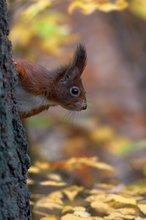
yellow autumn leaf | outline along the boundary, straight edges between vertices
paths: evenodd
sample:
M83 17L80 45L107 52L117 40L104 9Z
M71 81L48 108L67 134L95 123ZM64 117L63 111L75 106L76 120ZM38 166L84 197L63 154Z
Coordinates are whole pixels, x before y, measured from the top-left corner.
M90 14L94 12L96 9L95 4L91 2L90 1L87 5L85 2L77 1L73 1L75 2L71 3L68 9L68 12L71 13L77 8L80 8L82 12L82 13L86 14Z
M117 191L117 188L121 188L119 190L121 191L122 190L124 186L121 184L117 185L109 183L98 183L94 185L101 190L109 190L109 191L113 190ZM95 194L96 194L96 189L92 189L90 192L90 193Z
M114 168L111 166L105 163L99 162L93 165L92 166L98 169L110 171L114 171Z
M87 197L86 200L87 202L91 203L96 201L105 202L107 195L106 193L98 191L98 194L96 195L92 195Z
M113 210L107 203L101 202L98 200L96 201L95 199L95 201L91 203L91 207L100 213L104 213L105 215L110 214Z
M80 212L86 212L86 208L81 206L75 206L77 207L69 206L68 205L66 206L62 209L62 213L71 212L69 211Z
M118 10L122 10L127 8L129 5L127 0L118 0L116 1L116 5L118 9Z
M113 194L109 194L106 199L105 201L107 201L105 202L114 201L119 203L133 205L137 205L137 203L135 199L134 198L126 197L119 195Z
M39 1L41 0L36 0L33 4L28 7L23 13L23 16L27 18L31 19L39 13L50 6L51 6L51 0L47 0Z
M40 169L39 168L35 166L31 166L28 171L30 173L39 173L40 171Z
M33 213L35 213L35 214L47 217L49 215L45 212L44 212L36 210L33 209Z
M53 173L49 174L48 173L47 177L52 180L58 181L62 181L62 179L60 175Z
M53 201L58 203L63 204L62 199L63 196L61 191L54 191L56 192L52 192L48 197L49 199Z
M35 205L35 207L47 208L52 210L55 209L62 209L63 205L59 204L56 202L52 202L51 200L47 199L41 199L43 200L39 200Z
M125 189L125 192L128 194L133 195L137 195L146 194L146 189L145 185L144 185L140 183L138 185L138 183L135 185L129 186L129 187Z
M67 184L65 182L61 182L51 181L44 181L39 183L41 184L39 185L46 186L64 186Z
M85 211L81 210L75 210L73 214L76 216L80 216L81 217L86 218L90 216L90 213L84 210Z
M36 203L35 207L39 207L51 209L61 209L63 208L62 193L59 191L52 193L48 196L41 199Z
M67 205L63 207L62 212L63 213L65 213L73 210L73 207L68 205Z
M70 186L72 187L65 188L63 191L63 193L67 196L70 201L73 201L78 194L80 192L84 190L84 187L74 186Z
M136 210L132 208L125 208L127 207L123 208L117 209L117 211L124 215L136 215Z
M82 12L82 13L86 14L90 14L94 12L95 10L99 10L105 12L109 12L115 10L123 10L128 7L128 2L125 0L116 0L111 2L110 0L87 0L78 0L71 3L68 9L69 13L71 13L77 8L79 8Z
M50 216L43 217L39 220L57 220L58 218L54 215L50 215Z
M128 2L124 0L118 0L114 2L116 3L113 3L109 1L105 1L103 0L103 2L102 4L100 0L99 3L99 4L97 8L97 9L102 11L105 12L109 12L115 10L119 11L122 10L126 9L128 6Z
M135 217L134 220L146 220L146 218L140 217Z
M74 209L72 210L77 211L81 211L85 212L86 210L86 208L81 206L77 206L72 208Z
M114 212L113 212L109 215L104 217L105 220L122 220L126 219L127 220L131 220L135 219L135 216L131 215L126 215L122 214L117 211L116 211Z
M69 159L66 163L66 167L69 168L78 168L82 165L84 165L92 167L99 169L107 170L110 171L114 171L113 167L112 167L109 165L105 163L99 162L98 161L97 157L79 157L77 158L73 158Z
M140 217L135 217L134 220L146 220L146 218Z
M97 217L84 217L76 216L72 214L68 214L66 215L62 217L61 216L61 220L103 220L103 218Z
M143 214L146 215L146 204L138 204L138 207Z
M42 161L36 161L35 164L35 166L42 170L48 170L50 168L50 164L46 162Z

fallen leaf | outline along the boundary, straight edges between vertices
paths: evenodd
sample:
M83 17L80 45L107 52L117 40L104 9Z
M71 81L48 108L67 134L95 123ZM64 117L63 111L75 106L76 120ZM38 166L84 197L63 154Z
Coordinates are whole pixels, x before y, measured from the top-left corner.
M36 1L27 8L23 14L23 16L27 17L27 18L31 19L38 14L38 13L47 8L50 6L51 6L51 1L49 0L44 0L42 1Z
M46 162L40 161L36 161L35 166L42 170L48 170L50 168L50 164Z
M75 216L79 216L85 218L89 217L90 215L91 214L85 211L78 210L74 211L73 215L74 214Z
M109 12L114 10L118 10L118 11L126 9L128 6L128 2L125 0L117 0L113 1L107 0L87 0L76 0L71 3L68 9L69 13L73 13L74 10L78 8L82 11L82 13L86 14L87 15L92 13L96 10L99 10L105 12Z
M59 191L55 192L54 192L50 194L50 195L39 200L35 205L35 207L39 207L51 209L61 209L63 208L62 193Z
M84 217L76 216L72 214L68 214L66 215L62 217L61 216L61 220L105 220L103 218L97 217Z
M35 166L31 166L28 171L30 173L39 173L40 171L40 169L39 168Z
M119 203L133 205L137 205L137 203L135 199L133 198L126 197L119 195L113 194L109 194L106 199L105 201L107 202L112 201L118 202Z
M63 193L67 196L70 201L73 201L78 194L79 192L83 191L84 187L74 186L70 186L72 187L69 187L63 190Z
M46 186L64 186L67 184L65 182L61 182L51 181L44 181L39 183L41 184L39 185Z
M53 173L49 174L48 173L47 177L52 180L58 181L62 181L62 179L60 175Z
M109 216L105 216L104 219L107 220L129 220L127 219L131 220L135 219L135 216L131 215L125 215L118 212L112 212Z
M128 208L124 207L126 208L121 208L116 210L122 214L127 215L136 215L136 210L132 208Z
M91 207L93 208L100 213L104 213L105 215L110 214L113 210L109 205L103 202L101 202L98 200L96 201L95 199L95 201L91 203Z
M50 216L43 217L39 220L57 220L58 218L54 215L50 215Z
M138 204L138 207L143 214L146 215L146 204Z

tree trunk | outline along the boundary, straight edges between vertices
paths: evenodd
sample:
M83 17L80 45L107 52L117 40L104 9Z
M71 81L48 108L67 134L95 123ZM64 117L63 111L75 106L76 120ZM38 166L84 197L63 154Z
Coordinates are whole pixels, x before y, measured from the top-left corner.
M23 127L21 122L16 108L16 104L14 94L14 86L17 80L16 73L14 67L12 63L11 52L11 45L7 37L8 33L8 20L7 15L6 0L1 0L0 3L0 220L27 220L31 219L29 200L29 195L28 188L26 182L26 175L30 162L27 153L27 144Z

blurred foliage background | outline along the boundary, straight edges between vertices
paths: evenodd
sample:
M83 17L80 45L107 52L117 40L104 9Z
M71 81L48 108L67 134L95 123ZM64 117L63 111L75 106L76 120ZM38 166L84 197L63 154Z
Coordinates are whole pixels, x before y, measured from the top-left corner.
M71 0L33 0L29 1L25 0L9 0L9 12L11 29L10 36L13 46L13 51L14 57L22 57L29 60L32 60L50 69L64 63L71 58L76 46L79 42L83 43L87 49L88 60L83 79L87 93L88 103L88 109L84 112L79 113L69 112L58 107L53 108L36 116L29 119L24 122L27 129L30 143L30 152L33 163L37 160L51 162L60 161L74 157L89 157L96 156L102 161L108 163L117 168L116 178L103 172L101 176L96 170L88 170L73 171L70 178L70 172L64 171L63 174L72 183L77 183L89 187L93 186L95 183L105 181L119 181L125 184L134 182L144 180L146 175L146 65L146 0Z

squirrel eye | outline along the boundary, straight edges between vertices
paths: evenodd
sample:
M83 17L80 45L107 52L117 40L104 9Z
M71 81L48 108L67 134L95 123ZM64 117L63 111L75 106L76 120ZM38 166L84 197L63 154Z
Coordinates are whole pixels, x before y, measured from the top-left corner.
M70 90L71 95L74 96L79 96L80 92L79 88L75 86L73 86Z

